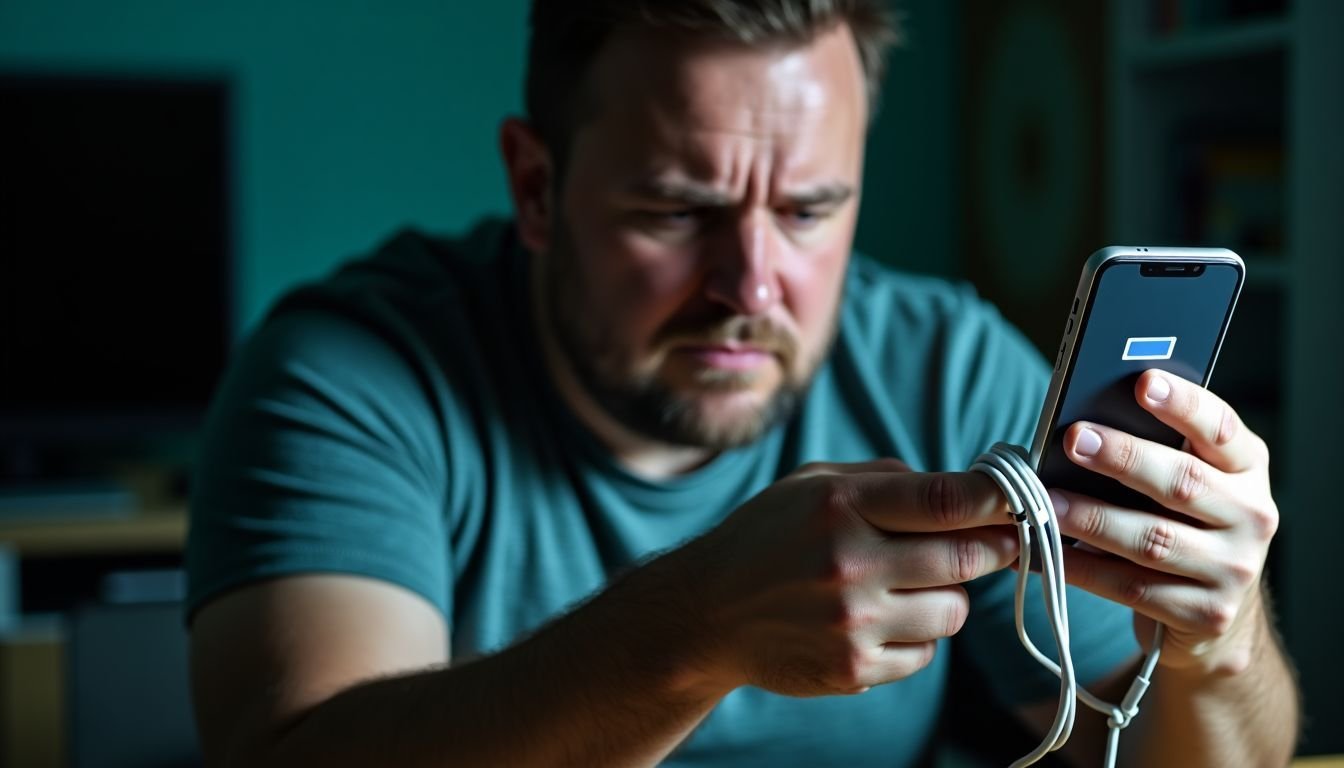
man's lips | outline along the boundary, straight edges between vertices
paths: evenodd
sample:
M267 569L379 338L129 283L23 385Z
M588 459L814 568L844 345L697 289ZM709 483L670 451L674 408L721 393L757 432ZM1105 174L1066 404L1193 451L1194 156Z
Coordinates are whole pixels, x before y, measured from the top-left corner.
M758 347L740 344L704 344L679 346L674 349L676 353L690 356L705 366L729 370L751 370L769 361L774 356L771 351Z

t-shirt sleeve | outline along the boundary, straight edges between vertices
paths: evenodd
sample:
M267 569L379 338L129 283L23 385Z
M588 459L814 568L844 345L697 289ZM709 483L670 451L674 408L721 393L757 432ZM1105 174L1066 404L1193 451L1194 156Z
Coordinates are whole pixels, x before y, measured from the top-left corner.
M949 425L948 445L958 445L955 466L968 467L975 457L1000 440L1029 448L1049 378L1049 368L1036 349L989 305L968 299L957 331L949 336L947 369L963 373L949 380L951 407L944 423ZM1057 694L1059 681L1022 647L1016 634L1014 604L1016 571L1003 570L966 585L972 602L967 622L954 641L1001 705L1014 706L1047 699ZM1140 652L1132 630L1132 612L1128 608L1072 587L1067 589L1072 654L1078 680L1085 685L1097 681L1133 659ZM1029 576L1024 621L1034 644L1051 658L1058 658L1041 597L1039 576Z
M406 354L371 326L331 311L304 309L273 315L241 350L220 387L208 419L194 479L186 556L188 621L204 603L226 591L257 580L294 574L319 572L361 575L400 585L424 597L446 615L451 615L444 509L446 463L431 391Z

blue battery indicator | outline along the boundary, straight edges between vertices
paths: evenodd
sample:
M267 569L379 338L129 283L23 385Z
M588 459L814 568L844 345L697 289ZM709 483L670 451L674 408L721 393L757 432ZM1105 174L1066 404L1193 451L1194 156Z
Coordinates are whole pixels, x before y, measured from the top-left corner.
M1122 360L1163 360L1170 359L1173 353L1177 337L1130 337L1126 341Z

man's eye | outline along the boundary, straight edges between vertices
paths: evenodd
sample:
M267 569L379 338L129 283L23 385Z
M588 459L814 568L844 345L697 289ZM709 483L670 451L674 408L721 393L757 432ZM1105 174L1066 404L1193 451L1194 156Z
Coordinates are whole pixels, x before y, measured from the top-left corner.
M806 229L816 225L830 215L831 210L820 207L801 207L785 209L780 216L791 226L801 229Z
M640 219L650 226L668 228L683 228L694 226L700 218L699 211L692 208L684 208L680 209L654 209L639 211L638 215Z

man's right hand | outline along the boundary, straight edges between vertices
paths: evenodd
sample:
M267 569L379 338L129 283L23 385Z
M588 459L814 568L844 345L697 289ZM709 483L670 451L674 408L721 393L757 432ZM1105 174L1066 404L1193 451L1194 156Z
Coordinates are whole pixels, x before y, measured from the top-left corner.
M884 460L859 464L810 464L764 490L712 531L674 554L695 586L692 613L706 645L697 650L709 678L725 691L746 684L793 696L853 693L913 674L932 661L937 639L957 633L968 616L969 600L962 583L1013 564L1020 548L1003 496L990 479L978 473L916 473L897 460Z

